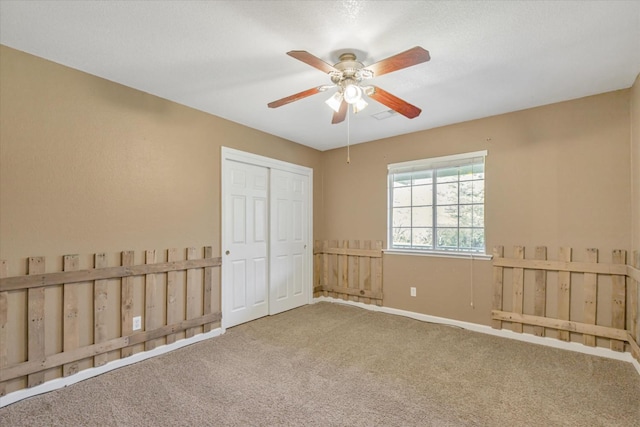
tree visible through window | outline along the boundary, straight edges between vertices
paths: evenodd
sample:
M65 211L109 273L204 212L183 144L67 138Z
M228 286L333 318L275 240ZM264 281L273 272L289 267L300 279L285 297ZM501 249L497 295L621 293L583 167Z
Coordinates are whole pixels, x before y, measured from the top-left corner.
M468 252L485 253L484 220L484 184L485 172L484 157L487 152L479 152L389 165L389 247L393 249L405 249L429 251Z

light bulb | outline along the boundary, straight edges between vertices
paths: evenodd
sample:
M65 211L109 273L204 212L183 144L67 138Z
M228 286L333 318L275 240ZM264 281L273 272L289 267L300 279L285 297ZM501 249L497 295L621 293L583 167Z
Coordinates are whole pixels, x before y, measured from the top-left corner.
M353 105L353 112L356 113L360 112L362 110L367 107L368 103L363 99L361 98L354 104Z
M359 86L351 84L344 87L344 99L347 103L352 104L356 103L362 99L362 90Z

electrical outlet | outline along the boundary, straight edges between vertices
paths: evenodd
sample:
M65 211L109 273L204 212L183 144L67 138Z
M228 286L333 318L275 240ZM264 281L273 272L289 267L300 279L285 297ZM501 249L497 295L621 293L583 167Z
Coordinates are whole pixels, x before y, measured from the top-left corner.
M142 326L141 316L135 316L137 317L133 317L133 330L139 330L143 327Z
M416 287L410 287L410 294L412 297L416 297Z

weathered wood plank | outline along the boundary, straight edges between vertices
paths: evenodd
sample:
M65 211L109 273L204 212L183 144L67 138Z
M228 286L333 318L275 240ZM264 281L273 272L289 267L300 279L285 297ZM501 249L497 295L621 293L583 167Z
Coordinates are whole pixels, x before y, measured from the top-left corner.
M625 320L626 313L625 309L626 299L626 277L623 275L612 275L612 316L611 327L625 330ZM626 262L626 250L614 250L612 256L612 262L615 264L619 264L624 265ZM610 349L615 351L624 352L625 348L624 341L618 340L612 340L610 343Z
M145 330L154 330L164 325L163 308L163 302L162 293L158 282L158 278L156 274L149 274L145 276ZM159 339L155 340L151 340L145 343L145 351L152 350L158 346L165 344L164 339ZM157 250L147 250L145 253L147 264L155 264L157 260Z
M640 285L640 279L635 279L631 276L628 289L629 301L629 317L630 325L629 329L631 334L634 338L636 343L640 340L639 316L640 304L640 296L638 292L638 288ZM634 251L632 260L634 266L640 268L640 251Z
M360 282L361 278L360 271L360 264L361 260L359 256L354 256L352 251L360 248L360 240L350 240L349 243L349 250L351 253L348 258L349 265L348 282L348 287L353 290L360 289ZM345 300L347 295L351 296L353 301L357 301L360 295L365 295L359 293L355 294L351 293L345 293Z
M121 336L130 336L133 332L133 276L122 277L121 284ZM134 265L134 251L123 251L121 254L121 265L126 268ZM132 356L133 352L133 347L123 347L121 350L121 358Z
M570 306L571 284L571 272L567 270L561 270L558 274L558 309L557 318L561 320L570 320ZM568 263L571 262L571 253L572 249L569 247L560 247L558 257L559 255L560 260ZM558 334L558 339L565 341L570 341L570 333L566 330L560 330Z
M631 333L629 333L627 338L627 342L629 342L631 349L631 353L634 358L640 362L640 347L634 337Z
M597 274L591 273L585 273L583 281L584 295L584 316L583 323L588 324L595 325L597 318L597 297L598 293L597 282ZM594 248L590 248L586 250L586 258L588 262L594 263L598 263L598 250ZM586 334L582 336L584 345L595 347L596 345L596 336Z
M0 292L0 371L1 373L8 364L8 292ZM0 278L6 277L8 274L8 268L6 260L0 260ZM6 385L3 378L0 381L0 397L6 395Z
M69 352L58 353L45 357L41 360L24 362L7 366L2 372L3 380L9 380L66 364L79 360L91 357L137 344L156 339L188 329L206 324L220 321L221 313L217 312L199 318L186 320L172 325L167 325L152 331L147 331L134 334L129 336L112 339L99 344L95 344L78 348Z
M619 265L603 263L572 262L547 260L548 261L535 260L529 259L525 260L511 259L513 258L493 257L493 265L499 267L515 268L534 269L540 269L550 271L559 271L568 272L604 274L615 274L626 275L628 269L626 265Z
M28 293L28 361L42 361L45 357L44 305L45 289L43 286L38 288L29 288ZM28 274L39 275L45 272L45 257L30 257L28 260ZM28 375L27 387L33 387L44 383L44 372L38 372Z
M94 344L98 344L106 341L108 336L107 323L108 293L107 280L103 279L94 281ZM94 265L96 269L104 268L108 267L106 253L97 253L94 258ZM109 356L105 353L94 357L94 366L98 367L107 363Z
M629 335L627 331L614 328L596 325L587 325L582 323L571 321L536 316L523 314L512 313L496 310L492 310L492 318L505 321L516 322L531 325L536 325L568 332L574 332L599 336L612 339L623 340L627 340Z
M323 247L320 253L324 254L341 255L356 256L360 256L374 258L382 258L382 250L370 249L351 248L333 247Z
M187 270L186 297L186 319L191 319L196 318L202 314L202 306L199 293L201 284L197 283L196 276L197 271L193 269ZM201 332L200 328L196 327L186 329L185 337L189 338ZM190 260L197 259L196 248L191 247L187 249L187 259Z
M535 283L534 306L534 315L537 316L542 317L546 316L546 300L547 278L547 272L544 270L535 270ZM535 260L543 260L543 261L547 259L547 248L543 246L540 246L535 248ZM545 329L541 326L534 326L534 335L544 337L545 335Z
M337 288L348 288L352 285L349 283L348 266L348 257L345 252L345 254L339 255L336 256L337 266ZM349 241L345 240L338 242L339 247L344 249L349 248ZM349 299L349 296L345 294L341 295L345 300Z
M213 300L212 301L213 277L213 271L212 267L204 267L203 277L204 282L203 285L203 314L205 315L209 314L213 312L212 306ZM204 246L204 258L211 258L213 255L213 250L211 246ZM208 323L203 326L203 332L205 333L210 332L213 328L213 323Z
M23 289L46 287L68 283L86 282L104 279L113 279L134 276L141 276L149 274L159 274L171 271L176 271L209 267L217 267L221 265L221 257L200 259L171 262L159 263L151 265L138 265L113 267L65 272L59 272L43 274L36 274L24 276L16 276L4 278L0 278L0 291L9 291Z
M167 319L167 324L172 324L183 319L179 319L180 312L180 308L178 304L178 296L177 271L172 271L167 273L167 292L166 299L167 307L166 311ZM178 248L167 249L167 262L178 261ZM176 334L169 334L166 338L166 343L170 344L176 341Z
M63 352L72 351L80 346L79 337L79 332L78 313L79 309L78 302L78 283L63 285ZM63 271L77 271L79 268L79 255L67 255L63 257ZM63 365L63 375L64 377L78 373L78 361Z
M374 288L375 276L374 261L381 259L376 257L361 257L361 266L363 263L367 266L364 268L365 274L364 272L365 277L363 281L360 282L360 289L370 291ZM364 249L375 249L375 243L370 240L363 241ZM366 304L370 304L371 301L370 298L364 297L359 297L359 301Z
M493 262L493 301L492 306L494 310L502 310L503 306L503 267L496 265L495 261L496 257L502 259L504 252L503 246L496 246L493 249L494 264ZM502 321L495 319L491 321L493 329L502 329Z
M383 258L372 258L371 263L373 272L372 275L372 284L371 288L372 292L378 292L383 294L383 274L382 276ZM379 250L382 254L383 243L382 239L375 241L375 250ZM382 302L381 297L376 303L381 306Z
M314 273L313 277L314 283L313 287L314 291L314 295L320 293L324 296L325 292L323 292L322 287L322 254L318 252L322 249L322 242L315 239L313 249L314 257L313 268Z
M325 288L330 292L335 292L341 294L352 295L354 296L365 297L373 299L383 299L383 292L378 292L363 290L356 288L345 288L339 287L341 288L331 287Z
M338 280L339 270L338 272L337 258L337 254L328 254L329 278L327 284L332 287L336 287ZM338 240L329 240L329 247L336 248L338 247ZM339 293L330 293L330 296L337 298L344 297L344 295Z
M333 296L328 293L327 289L329 286L329 254L323 251L329 247L329 243L326 239L322 243L323 252L322 253L322 285L325 290L324 296Z
M640 282L640 267L636 264L635 268L634 266L627 265L627 270L626 275L638 282Z
M518 314L523 314L524 294L524 268L514 268L513 271L512 304L512 311ZM514 257L517 259L524 259L524 246L514 246ZM523 333L523 325L520 323L512 323L512 332Z

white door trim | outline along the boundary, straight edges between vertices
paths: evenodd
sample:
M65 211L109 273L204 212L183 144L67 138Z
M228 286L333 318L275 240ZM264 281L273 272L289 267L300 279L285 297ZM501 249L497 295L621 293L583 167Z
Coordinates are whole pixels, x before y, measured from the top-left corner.
M222 315L221 326L222 330L226 330L225 315L227 310L226 303L226 291L225 289L228 285L227 272L225 268L225 249L224 245L227 237L225 227L227 221L224 203L226 194L227 166L227 160L245 163L304 175L309 178L308 205L308 226L307 235L308 241L307 246L309 249L306 254L308 268L306 280L308 284L307 294L308 298L307 303L310 304L313 300L313 169L303 166L259 155L238 150L223 146L221 149L221 181L220 204L221 222L220 226L221 234L220 242L221 246L220 251L222 259L221 272L221 307Z

